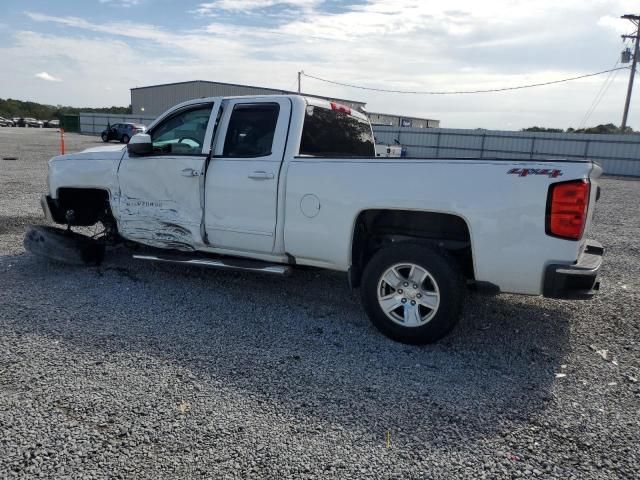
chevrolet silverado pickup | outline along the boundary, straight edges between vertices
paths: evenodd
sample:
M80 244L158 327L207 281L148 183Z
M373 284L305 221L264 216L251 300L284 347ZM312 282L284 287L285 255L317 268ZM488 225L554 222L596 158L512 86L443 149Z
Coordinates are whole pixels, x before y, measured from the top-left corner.
M160 116L145 133L132 136L127 146L98 147L50 159L47 193L41 199L48 220L67 227L31 226L25 237L25 247L33 253L60 260L96 263L102 259L105 244L119 241L144 248L132 249L132 256L142 261L156 261L285 275L301 265L346 272L351 288L359 288L364 309L375 326L387 336L405 343L419 344L437 341L454 327L460 315L463 297L469 288L559 298L590 298L599 287L598 274L604 249L599 243L585 238L599 192L600 167L588 160L541 160L490 158L376 158L373 133L365 114L336 103L297 95L202 98L181 103ZM104 232L100 238L90 238L70 229L102 224Z

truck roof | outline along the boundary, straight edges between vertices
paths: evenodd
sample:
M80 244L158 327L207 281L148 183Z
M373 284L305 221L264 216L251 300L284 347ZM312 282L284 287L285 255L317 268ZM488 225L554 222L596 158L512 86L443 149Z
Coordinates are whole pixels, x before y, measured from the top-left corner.
M368 121L368 118L363 113L344 105L315 97L306 96L301 94L289 94L285 95L277 94L272 95L258 95L228 96L204 97L188 100L171 107L171 110L185 106L211 101L220 100L251 99L262 100L260 99L280 98L284 97L293 99L298 102L301 98L308 105L329 109L339 110L359 119Z

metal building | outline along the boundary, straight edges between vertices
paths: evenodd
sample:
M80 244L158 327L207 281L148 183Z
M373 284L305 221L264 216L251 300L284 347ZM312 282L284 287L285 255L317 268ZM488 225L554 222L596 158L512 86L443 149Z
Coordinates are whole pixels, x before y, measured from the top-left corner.
M293 94L298 93L291 91L219 82L197 80L191 81L132 88L131 93L132 114L137 115L144 115L157 116L178 103L195 98L218 96ZM363 110L365 102L305 94L314 97L337 102L358 110Z
M370 122L375 126L403 127L406 128L439 128L440 124L439 120L414 117L403 116L391 114L367 112Z
M132 114L136 116L147 116L156 117L171 107L181 102L196 98L219 96L264 95L283 94L296 94L297 92L269 88L218 82L198 80L131 88L131 98ZM304 93L304 95L341 103L357 110L364 111L369 117L372 124L385 126L423 128L437 128L440 124L439 120L411 117L401 115L366 112L365 107L366 103L359 101L327 97Z

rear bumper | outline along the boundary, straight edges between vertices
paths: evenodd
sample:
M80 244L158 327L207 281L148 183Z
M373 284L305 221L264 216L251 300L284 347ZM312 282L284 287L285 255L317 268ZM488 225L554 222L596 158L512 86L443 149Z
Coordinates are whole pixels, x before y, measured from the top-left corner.
M548 265L545 270L543 290L543 295L550 298L571 299L590 299L599 289L600 283L598 278L604 252L604 248L600 243L593 240L587 240L585 250L576 263L571 265L555 264Z

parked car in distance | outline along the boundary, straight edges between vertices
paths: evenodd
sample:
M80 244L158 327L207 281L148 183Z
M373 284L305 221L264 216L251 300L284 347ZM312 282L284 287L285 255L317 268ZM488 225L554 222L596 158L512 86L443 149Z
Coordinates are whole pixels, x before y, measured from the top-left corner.
M0 127L11 127L15 126L13 120L0 117Z
M45 124L41 121L34 118L28 117L23 117L25 118L20 118L17 124L17 126L22 127L43 128Z
M116 140L127 144L132 136L139 133L145 133L147 129L145 125L133 123L116 123L118 124L109 125L106 129L102 131L101 136L103 142L108 142L112 140Z
M48 128L60 128L60 121L56 119L53 119L46 122L45 123L45 127Z

